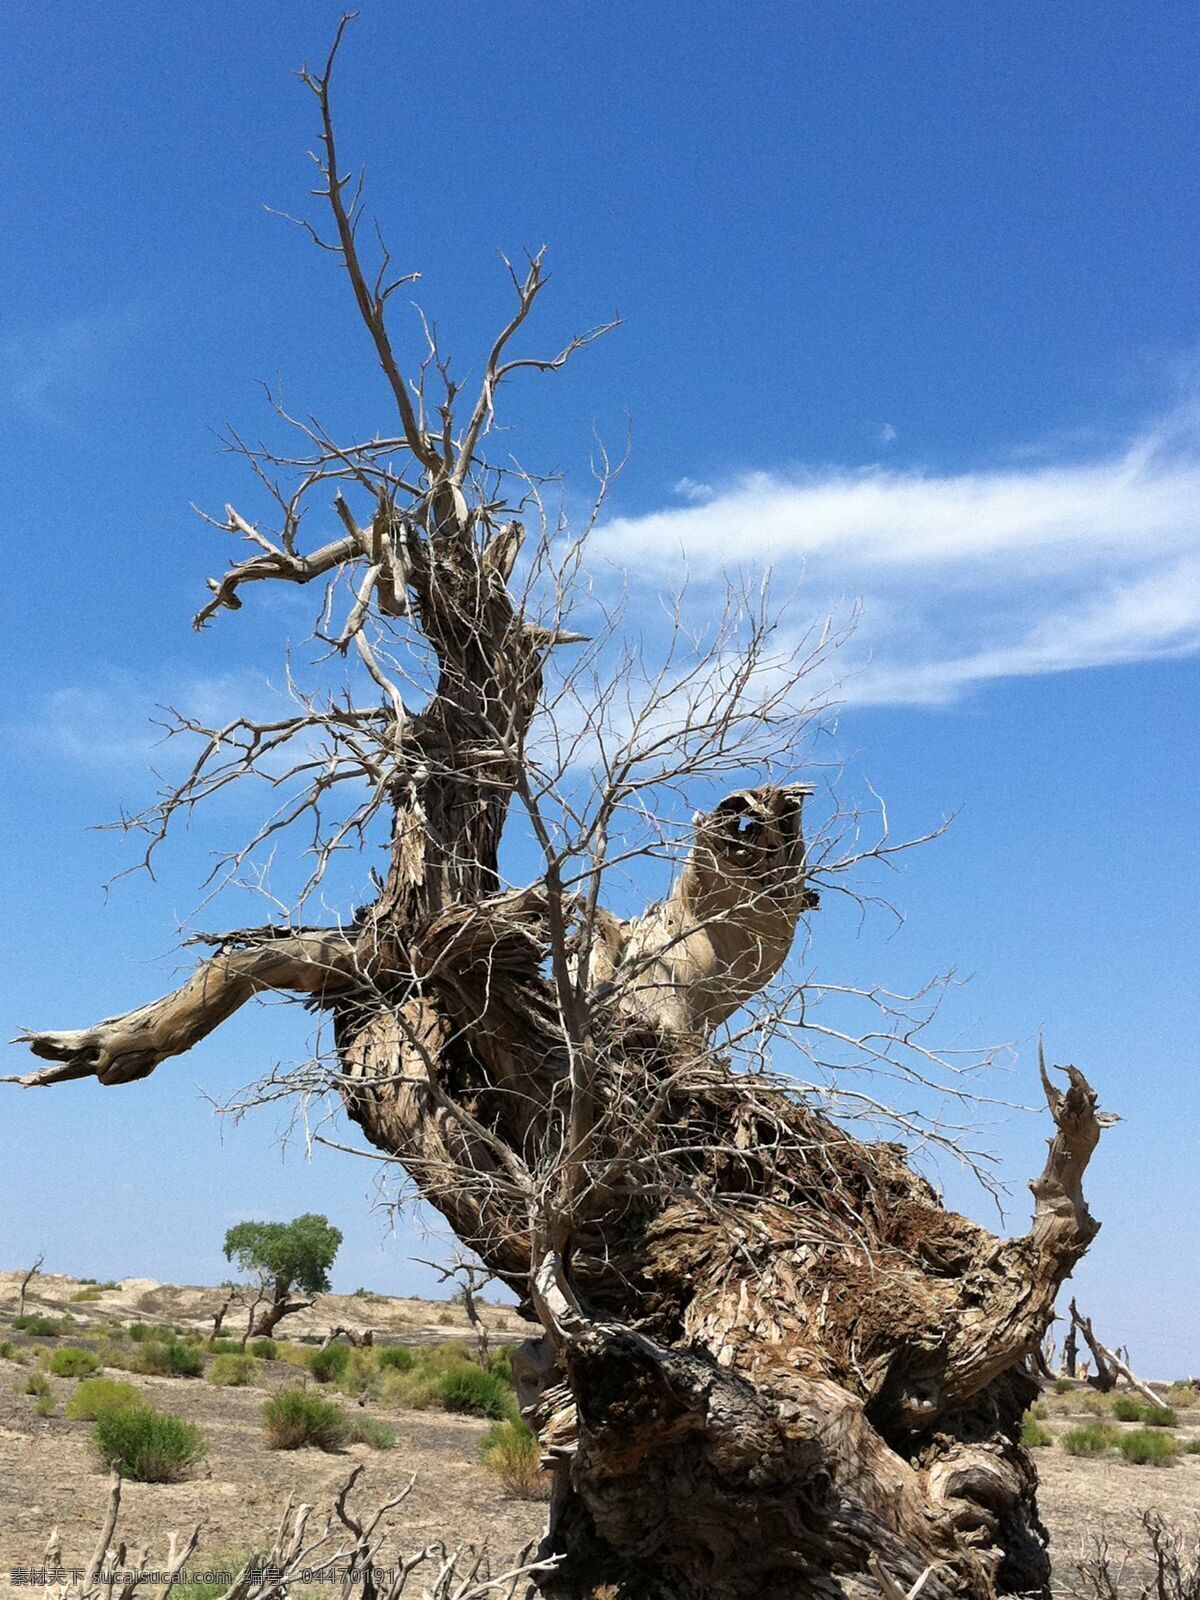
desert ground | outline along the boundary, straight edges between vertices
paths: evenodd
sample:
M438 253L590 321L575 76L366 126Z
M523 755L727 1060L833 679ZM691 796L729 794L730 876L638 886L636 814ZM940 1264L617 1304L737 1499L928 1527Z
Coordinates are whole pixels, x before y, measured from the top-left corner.
M197 1423L209 1440L209 1453L195 1478L168 1484L125 1483L120 1531L133 1549L149 1543L161 1555L171 1531L203 1530L193 1570L226 1566L274 1529L287 1495L323 1507L357 1464L362 1466L361 1501L372 1506L413 1487L385 1524L409 1554L437 1540L487 1545L499 1555L511 1555L541 1534L545 1502L511 1497L477 1458L487 1421L436 1410L403 1410L368 1399L365 1410L396 1432L396 1447L381 1452L356 1443L333 1455L314 1450L272 1451L264 1443L259 1413L267 1393L302 1378L295 1364L262 1361L253 1387L218 1387L206 1381L112 1371L112 1377L133 1382L153 1405ZM224 1291L127 1279L110 1289L63 1276L38 1276L27 1295L26 1311L74 1320L74 1332L42 1339L10 1331L21 1273L0 1273L0 1338L10 1341L12 1359L0 1358L0 1595L30 1596L30 1586L11 1581L14 1571L39 1565L51 1528L58 1527L65 1566L84 1563L94 1547L110 1479L91 1444L92 1424L63 1414L76 1380L47 1375L53 1402L46 1415L23 1389L31 1372L43 1370L48 1352L68 1344L99 1350L110 1332L135 1322L208 1332ZM1200 1454L1179 1454L1168 1468L1132 1465L1113 1453L1091 1458L1068 1455L1058 1442L1067 1429L1096 1419L1096 1396L1081 1385L1062 1395L1047 1387L1043 1423L1055 1442L1038 1450L1042 1514L1051 1532L1058 1578L1065 1593L1073 1561L1096 1535L1105 1533L1116 1550L1140 1548L1139 1523L1143 1510L1159 1510L1172 1525L1188 1528L1200 1523ZM280 1339L317 1341L335 1326L373 1334L377 1344L423 1346L471 1337L464 1313L456 1304L361 1295L324 1295L277 1330ZM490 1304L482 1308L496 1345L515 1342L529 1331L513 1309ZM1172 1432L1181 1446L1200 1438L1199 1408L1181 1412ZM236 1311L227 1318L226 1333L241 1334Z

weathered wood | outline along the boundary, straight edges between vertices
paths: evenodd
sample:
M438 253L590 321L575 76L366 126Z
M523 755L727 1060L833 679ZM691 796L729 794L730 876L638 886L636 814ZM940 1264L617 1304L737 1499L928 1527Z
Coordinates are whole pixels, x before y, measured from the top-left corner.
M306 794L313 807L347 776L366 784L367 799L317 850L320 870L348 833L390 813L388 867L351 927L248 930L219 941L216 953L170 996L87 1029L25 1036L49 1067L14 1080L30 1088L90 1077L107 1087L146 1077L261 992L293 993L333 1018L331 1080L368 1143L402 1165L424 1198L545 1329L515 1360L523 1408L539 1432L555 1478L541 1589L555 1600L878 1600L973 1600L1046 1592L1049 1570L1032 1458L1020 1442L1022 1416L1037 1388L1032 1372L1059 1290L1095 1235L1082 1181L1106 1118L1083 1074L1068 1066L1061 1089L1041 1070L1053 1130L1028 1233L1005 1240L947 1209L894 1143L860 1141L781 1082L734 1068L713 1033L777 976L803 917L817 908L801 817L808 786L773 759L788 696L766 694L753 759L735 739L772 628L764 623L731 679L716 661L672 768L655 725L646 762L679 793L702 770L707 798L672 892L641 916L620 920L601 904L607 833L620 807L644 803L629 757L606 751L601 800L566 849L540 801L551 784L529 751L551 651L580 636L564 628L573 555L562 565L548 530L533 564L558 576L548 616L535 616L515 575L526 531L504 496L508 477L478 461L500 382L518 367L557 370L588 334L547 360L505 354L545 283L539 255L514 282L519 306L493 347L466 428L455 428L455 386L435 342L416 382L403 375L387 334L388 258L373 282L360 261L356 207L337 161L329 99L332 54L322 74L303 74L321 109L320 194L332 209L333 239L399 416L400 434L342 448L302 424L316 451L272 536L230 510L221 525L255 547L218 582L200 619L240 606L242 584L341 577L353 598L341 629L319 628L325 646L358 657L378 704L305 704L297 718L208 729L194 772L151 814L155 831L295 737L323 736L335 752ZM545 859L538 881L516 892L502 887L500 841L515 801ZM296 547L305 496L328 481L345 536L304 557ZM427 645L419 710L410 709L385 653L398 620ZM714 804L699 749L720 749L719 771L760 778ZM267 1334L293 1304L264 1294L246 1329ZM341 494L351 483L376 502L360 523ZM520 476L517 499L543 513L538 482ZM444 401L425 400L429 372L444 380Z

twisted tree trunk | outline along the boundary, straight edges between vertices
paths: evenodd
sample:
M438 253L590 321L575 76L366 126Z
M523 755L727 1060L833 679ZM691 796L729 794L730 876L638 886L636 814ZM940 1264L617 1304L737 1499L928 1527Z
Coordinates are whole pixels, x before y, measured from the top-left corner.
M714 1031L780 971L802 915L815 909L801 824L806 793L785 759L757 758L782 778L736 792L696 819L692 847L671 896L625 923L598 904L606 830L619 803L647 792L617 772L571 849L563 850L539 805L545 787L526 746L548 651L572 637L526 618L509 589L524 530L501 516L505 473L477 462L500 382L521 366L555 371L599 329L544 361L505 354L544 284L539 255L516 285L519 307L494 346L466 429L454 429L455 385L435 343L416 383L401 374L385 326L389 257L373 281L357 255L358 195L337 166L329 101L332 52L322 76L302 75L321 105L323 187L340 256L400 419L401 434L340 448L303 423L314 458L273 463L300 476L273 539L229 508L225 528L250 540L255 553L226 572L197 621L240 606L245 583L353 577L354 601L335 649L356 651L383 704L307 703L296 718L211 729L192 774L151 814L156 838L172 817L301 737L292 777L312 783L291 817L306 816L347 775L365 783L369 798L320 850L323 859L387 806L393 813L389 867L376 898L348 928L247 929L215 940L216 952L172 995L84 1030L29 1035L32 1051L52 1065L18 1080L32 1086L90 1077L111 1086L145 1077L263 991L286 991L333 1016L338 1091L367 1141L402 1164L425 1197L544 1327L516 1361L523 1403L553 1465L555 1482L541 1588L555 1600L786 1600L923 1593L930 1600L1046 1592L1049 1568L1032 1460L1020 1442L1021 1418L1036 1388L1031 1368L1059 1289L1095 1233L1081 1183L1103 1122L1092 1089L1073 1067L1061 1091L1042 1073L1054 1128L1028 1234L1005 1241L946 1209L894 1144L862 1142L774 1081L738 1070L711 1045ZM686 743L720 748L711 771L734 771L731 742L769 627L742 661L716 675ZM499 842L515 797L545 858L541 880L521 891L501 890ZM413 714L385 665L399 620L434 651L434 687ZM307 494L329 480L346 534L305 557L295 548ZM775 741L785 699L768 691L757 727ZM340 495L343 484L376 503L362 528ZM315 778L307 742L320 731L334 752ZM666 777L676 786L703 768L692 755ZM426 404L427 374L444 378L445 401ZM648 765L661 769L662 740L648 735ZM239 855L276 835L273 821ZM592 862L575 885L567 867Z
M536 695L540 642L508 603L502 564L480 557L462 529L419 591L423 623L444 661L443 690L401 731L391 869L378 900L354 930L268 940L242 933L168 999L79 1034L33 1036L34 1052L60 1063L26 1082L94 1074L108 1084L139 1076L219 1023L263 973L333 1010L344 1105L372 1144L399 1159L462 1240L540 1316L546 1336L517 1359L524 1405L554 1463L555 1489L545 1552L560 1559L544 1591L561 1600L609 1594L718 1600L875 1595L884 1579L909 1587L924 1574L929 1600L1044 1591L1049 1573L1033 1463L1020 1442L1021 1416L1037 1389L1030 1370L1060 1286L1096 1232L1080 1184L1101 1125L1093 1092L1073 1067L1062 1093L1043 1075L1055 1128L1028 1235L1006 1242L945 1209L895 1145L862 1143L800 1101L734 1072L706 1043L711 1030L776 972L813 897L805 881L801 786L740 791L697 822L694 845L674 895L629 925L599 918L590 950L566 950L568 903L551 880L519 893L498 893L496 851Z

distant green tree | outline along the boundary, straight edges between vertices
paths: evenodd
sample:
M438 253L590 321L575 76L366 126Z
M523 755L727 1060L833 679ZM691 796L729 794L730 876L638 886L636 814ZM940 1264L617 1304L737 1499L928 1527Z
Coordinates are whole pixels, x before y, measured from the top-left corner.
M323 1214L306 1213L287 1223L246 1221L228 1229L223 1248L226 1258L251 1277L256 1290L242 1342L243 1348L250 1337L269 1337L283 1317L309 1307L315 1295L329 1290L329 1274L343 1235Z

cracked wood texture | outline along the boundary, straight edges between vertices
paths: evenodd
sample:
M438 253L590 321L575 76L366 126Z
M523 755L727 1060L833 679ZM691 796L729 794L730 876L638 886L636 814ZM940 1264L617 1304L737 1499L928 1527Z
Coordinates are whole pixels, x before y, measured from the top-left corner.
M1044 1591L1049 1571L1031 1460L1019 1441L1022 1414L1036 1391L1030 1367L1061 1285L1095 1232L1080 1183L1101 1126L1092 1089L1073 1068L1062 1091L1045 1082L1054 1131L1028 1235L1005 1241L946 1209L894 1144L861 1142L797 1099L764 1092L709 1048L711 1029L775 973L813 896L806 885L801 785L739 791L701 818L674 894L630 923L598 919L583 981L578 950L570 958L578 1014L567 1015L555 978L555 935L576 911L551 882L501 893L496 851L520 770L517 751L537 704L543 641L518 617L496 563L447 509L408 577L444 671L441 687L398 734L391 866L377 899L352 930L236 935L171 996L88 1030L31 1035L33 1051L55 1063L23 1081L40 1084L89 1075L108 1085L147 1075L265 987L293 991L333 1014L343 1103L370 1143L398 1159L459 1236L542 1317L546 1339L518 1359L524 1400L556 1469L547 1551L561 1558L542 1586L556 1600L609 1594L727 1600L878 1594L872 1561L907 1588L926 1571L930 1599ZM551 1181L571 1169L569 1118L579 1057L587 1056L590 1117L582 1183ZM538 1271L548 1260L558 1294L538 1293Z

